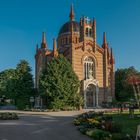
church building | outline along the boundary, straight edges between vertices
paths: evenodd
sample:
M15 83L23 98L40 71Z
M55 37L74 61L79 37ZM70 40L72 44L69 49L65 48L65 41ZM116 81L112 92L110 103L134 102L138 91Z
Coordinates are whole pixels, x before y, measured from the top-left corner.
M81 84L80 91L81 96L83 96L85 101L84 108L95 108L103 105L104 101L105 102L111 101L114 97L115 88L114 69L115 71L114 66L115 62L113 53L112 48L109 48L106 37L106 33L104 31L103 36L103 41L102 46L99 45L96 40L96 19L91 19L87 17L84 16L80 18L80 21L75 21L75 16L73 6L72 4L70 11L69 17L69 21L63 24L59 31L57 39L53 39L53 50L50 50L47 45L46 40L45 33L43 33L42 38L42 42L40 47L36 46L35 63L35 84L36 88L38 88L39 76L42 71L46 66L47 62L53 58L58 56L58 54L62 54L67 58L69 59L73 69L77 75Z

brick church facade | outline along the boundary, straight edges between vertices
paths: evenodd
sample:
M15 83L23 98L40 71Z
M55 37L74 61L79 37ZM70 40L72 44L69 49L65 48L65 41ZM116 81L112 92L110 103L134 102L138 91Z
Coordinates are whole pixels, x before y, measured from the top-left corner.
M80 92L81 96L83 96L85 101L84 108L92 108L96 107L101 106L103 102L114 99L114 65L115 63L112 48L110 49L107 42L106 38L106 34L104 31L103 36L103 43L101 47L96 41L96 22L95 18L92 20L87 17L81 17L79 22L75 21L74 18L74 10L72 5L71 8L69 17L69 21L64 24L60 29L57 39L53 39L53 50L49 50L47 44L46 46L46 42L45 33L43 33L41 47L36 46L35 63L35 84L37 89L38 87L39 76L41 72L45 67L48 61L52 59L53 57L57 57L59 55L57 54L62 54L67 58L70 60L73 69L77 75L81 84Z

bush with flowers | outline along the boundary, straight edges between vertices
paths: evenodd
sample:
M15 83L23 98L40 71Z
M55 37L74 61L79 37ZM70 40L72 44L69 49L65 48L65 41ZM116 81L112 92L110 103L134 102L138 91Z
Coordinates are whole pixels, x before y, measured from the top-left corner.
M95 140L133 140L135 139L134 136L133 136L126 134L122 133L122 131L123 127L121 123L114 121L113 116L110 114L106 114L103 112L99 112L89 111L91 112L84 113L80 115L74 119L74 125L76 125L80 132L88 136L89 136Z

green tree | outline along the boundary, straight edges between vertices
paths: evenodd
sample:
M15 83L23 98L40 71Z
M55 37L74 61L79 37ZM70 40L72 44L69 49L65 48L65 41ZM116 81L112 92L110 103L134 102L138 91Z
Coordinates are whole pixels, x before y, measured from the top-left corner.
M53 59L47 64L46 69L45 69L40 77L39 86L39 91L40 95L47 98L47 107L50 108L59 109L63 109L69 107L76 107L80 105L81 104L81 100L79 94L79 92L78 92L80 84L77 76L73 70L70 63L64 56L61 55L56 58ZM78 97L80 100L76 101Z
M129 84L127 80L129 76L130 77L132 75L139 75L140 73L133 67L128 67L130 68L118 69L115 73L115 95L117 100L120 101L130 101L131 98L134 98L134 92L132 86L130 85Z
M15 76L15 69L8 69L6 70L5 70L1 72L0 73L0 96L4 96L3 95L7 97L5 98L10 98L10 94L9 91L11 88L9 84L11 83ZM8 88L9 86L9 90Z
M20 63L17 64L16 71L16 76L13 82L14 86L13 86L15 90L14 89L14 93L13 95L17 105L20 109L24 109L26 105L30 105L29 98L34 95L34 86L33 77L31 73L31 69L27 61L23 60L21 60Z
M28 62L24 60L21 60L19 64L18 63L16 69L11 69L5 70L1 72L0 73L0 96L6 95L6 98L14 100L15 105L17 105L19 109L21 109L25 108L25 105L29 105L30 104L29 99L32 96L34 96L34 86L33 77L31 73L31 68L29 66Z

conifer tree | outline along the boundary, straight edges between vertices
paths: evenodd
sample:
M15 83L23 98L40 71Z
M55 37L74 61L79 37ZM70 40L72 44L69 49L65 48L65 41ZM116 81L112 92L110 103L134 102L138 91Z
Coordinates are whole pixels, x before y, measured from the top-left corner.
M42 74L40 78L39 87L39 92L41 96L45 95L47 98L47 106L50 108L58 109L62 109L70 107L76 107L80 104L79 101L81 101L81 98L78 91L79 89L80 84L77 76L73 70L71 65L70 63L64 56L60 55L58 57L53 59L47 64L46 68ZM79 99L78 101L76 100Z
M29 99L32 95L33 97L34 86L33 77L31 73L31 69L27 61L23 60L21 60L20 63L17 64L16 71L15 90L16 88L15 93L15 99L17 100L17 104L21 109L25 108L25 105L29 105L30 104Z

